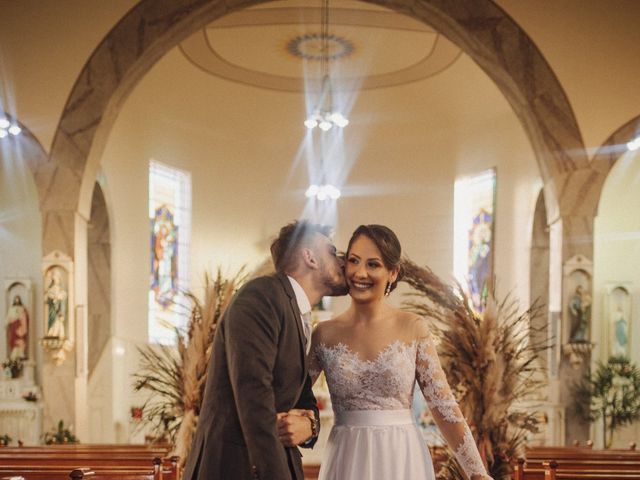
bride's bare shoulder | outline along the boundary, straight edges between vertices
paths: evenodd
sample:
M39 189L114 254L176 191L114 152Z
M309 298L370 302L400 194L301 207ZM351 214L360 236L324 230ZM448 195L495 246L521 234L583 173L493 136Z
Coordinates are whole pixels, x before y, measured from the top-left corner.
M422 316L412 312L403 312L399 318L404 325L406 330L414 340L418 340L431 337L433 328L429 321Z
M322 343L330 344L334 343L333 340L345 326L346 322L345 316L341 314L329 320L322 321L318 323L313 332L314 340L317 344Z

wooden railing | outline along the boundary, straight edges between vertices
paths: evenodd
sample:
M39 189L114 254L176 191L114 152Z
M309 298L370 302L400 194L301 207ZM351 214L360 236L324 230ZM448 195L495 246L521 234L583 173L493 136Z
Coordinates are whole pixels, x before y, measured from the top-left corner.
M596 479L631 479L640 480L640 452L635 451L635 444L632 444L628 450L594 450L591 446L583 447L534 447L527 449L525 458L520 458L514 468L514 480L534 480L573 479L577 480Z
M21 477L27 480L63 480L89 478L93 480L180 480L180 475L177 457L168 457L170 450L168 446L132 445L107 445L59 445L28 447L8 447L0 448L0 478Z

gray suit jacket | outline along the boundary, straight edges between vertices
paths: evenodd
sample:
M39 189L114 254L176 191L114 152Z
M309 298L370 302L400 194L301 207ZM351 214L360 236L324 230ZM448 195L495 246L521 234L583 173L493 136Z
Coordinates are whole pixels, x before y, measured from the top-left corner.
M191 453L187 459L183 479L188 480L267 479L280 480L303 480L301 455L297 447L285 448L279 441L276 431L276 413L296 408L313 409L318 414L308 375L300 313L292 287L286 275L277 274L251 280L236 294L219 324L215 335L203 400Z

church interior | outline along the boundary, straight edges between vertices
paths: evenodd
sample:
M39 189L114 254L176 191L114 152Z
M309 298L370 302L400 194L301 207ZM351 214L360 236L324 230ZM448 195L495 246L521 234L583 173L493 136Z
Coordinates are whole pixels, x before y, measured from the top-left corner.
M203 293L206 274L230 276L257 268L269 258L269 244L282 225L303 218L332 225L338 249L343 250L358 224L383 224L396 231L406 256L447 281L467 281L474 267L492 281L498 299L510 295L523 311L536 300L544 306L527 337L541 336L552 345L540 358L547 382L539 400L543 428L529 442L540 445L605 447L601 424L577 416L572 385L614 354L640 365L640 65L638 61L640 2L629 0L367 0L170 0L26 0L0 2L0 270L4 341L0 342L3 376L0 382L0 434L12 444L37 445L62 421L83 444L137 444L146 441L137 413L148 397L133 386L141 348L173 344L174 327L186 320L172 305ZM640 438L640 420L615 430L611 446L623 449ZM317 321L346 309L348 298L326 299ZM398 307L406 300L407 286L402 284L387 300ZM318 463L322 446L303 460Z

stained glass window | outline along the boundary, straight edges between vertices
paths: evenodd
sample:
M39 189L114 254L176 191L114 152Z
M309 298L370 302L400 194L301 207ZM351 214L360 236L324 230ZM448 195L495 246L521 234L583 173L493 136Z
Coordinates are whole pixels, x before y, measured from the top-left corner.
M494 168L472 176L461 178L455 182L454 197L454 272L457 279L462 285L467 286L467 292L475 310L481 312L484 308L485 301L491 286L493 274L493 261L494 239L496 172Z
M191 173L176 169L152 160L149 167L149 208L150 230L150 284L148 296L149 315L148 330L150 342L170 345L175 343L175 328L184 326L186 319L184 308L184 293L188 287L188 267L191 221Z

